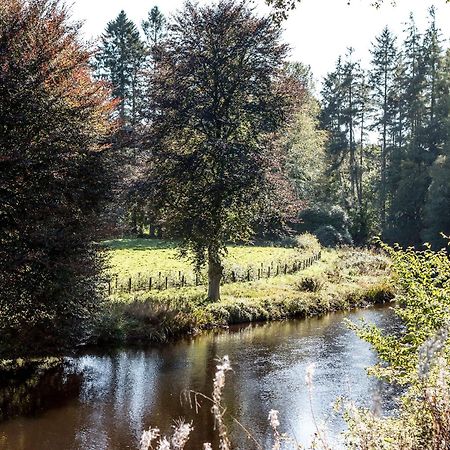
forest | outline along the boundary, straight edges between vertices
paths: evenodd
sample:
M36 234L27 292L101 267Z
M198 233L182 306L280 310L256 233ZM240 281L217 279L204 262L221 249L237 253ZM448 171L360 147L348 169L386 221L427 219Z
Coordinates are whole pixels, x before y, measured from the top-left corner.
M141 21L133 21L124 9L107 23L94 41L87 41L70 5L62 0L1 0L0 15L0 450L81 449L280 449L442 450L450 448L449 306L450 302L450 51L448 29L442 28L439 13L450 6L442 0L418 20L414 11L405 17L401 35L386 26L372 37L368 60L357 59L358 39L341 54L335 54L333 69L320 79L305 62L293 60L283 29L293 11L303 9L302 0L243 0L185 1L171 16L152 4ZM372 12L389 2L366 2ZM321 416L332 417L326 427ZM353 1L341 8L350 12Z
M410 246L428 242L438 249L446 244L441 234L450 231L450 215L440 213L449 210L448 175L448 96L449 50L436 23L435 10L430 8L427 29L419 30L412 15L407 19L404 36L395 36L387 27L373 38L370 66L365 68L353 57L354 49L349 48L344 55L336 55L336 67L320 83L321 88L318 94L310 68L301 63L285 62L284 74L297 98L289 114L289 126L274 138L269 171L281 171L285 179L277 181L280 188L289 190L290 211L281 218L289 229L314 232L323 245L349 244L366 245L373 236L380 236L387 242ZM148 191L142 199L142 174L147 161L140 135L142 126L149 118L147 87L151 85L155 55L151 52L166 35L166 19L155 6L140 28L127 18L124 11L105 28L93 66L95 76L112 84L116 97L123 99L115 110L126 132L127 147L121 151L129 166L123 176L121 205L127 207L116 220L129 232L135 234L163 232L165 220L147 200ZM273 227L260 226L260 235L287 232L275 218L272 211Z

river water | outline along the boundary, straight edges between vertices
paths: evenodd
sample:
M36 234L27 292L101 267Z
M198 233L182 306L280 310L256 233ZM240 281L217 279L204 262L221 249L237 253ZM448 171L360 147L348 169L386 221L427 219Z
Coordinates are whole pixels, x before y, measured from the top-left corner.
M343 323L344 318L356 321L362 318L388 330L394 328L392 311L386 306L345 313L336 313L320 318L233 327L228 332L212 332L171 344L142 350L128 349L106 354L88 354L71 360L69 364L25 385L10 386L0 391L3 420L0 424L0 450L81 450L138 449L142 430L152 425L168 433L174 420L182 417L194 423L195 430L187 448L201 450L203 441L218 444L209 402L200 399L201 407L196 412L182 393L189 389L210 395L217 358L228 354L234 370L227 375L224 402L227 407L227 422L236 449L258 448L229 416L236 418L265 449L271 448L271 436L267 420L269 409L279 410L282 429L304 444L309 442L315 430L315 423L325 422L329 444L335 449L342 448L341 433L345 425L339 414L333 413L333 404L340 395L352 399L359 405L375 408L385 413L393 412L396 397L390 388L366 376L365 368L377 360L367 344L359 340ZM305 383L305 371L310 363L315 363L314 385L311 397Z

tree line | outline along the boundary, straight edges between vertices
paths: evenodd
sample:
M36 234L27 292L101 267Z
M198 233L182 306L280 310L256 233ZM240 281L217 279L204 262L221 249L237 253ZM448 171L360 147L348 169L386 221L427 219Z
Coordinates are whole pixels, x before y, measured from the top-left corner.
M426 241L436 246L445 246L445 241L439 232L450 232L449 112L450 50L443 47L443 37L436 24L435 9L430 8L428 27L423 33L418 29L411 14L405 30L405 39L401 43L387 27L375 38L372 45L370 65L365 71L353 56L353 49L349 49L345 56L339 58L333 71L326 76L321 93L322 99L321 124L330 133L326 148L330 188L334 202L346 210L351 219L351 234L357 244L365 243L371 235L380 234L385 240L406 245L416 245Z
M301 203L297 217L290 221L291 229L315 232L324 244L366 244L372 236L381 235L387 242L414 245L427 241L436 246L446 245L441 233L450 231L449 174L449 50L444 48L442 34L436 25L435 9L430 8L428 28L421 34L411 14L402 43L387 27L373 40L370 66L364 69L351 48L338 59L334 69L324 78L319 98L314 95L313 76L308 68L301 64L286 64L284 71L297 80L301 94L291 113L287 129L273 139L271 151L275 161L283 160L286 182L292 188L288 196L290 204ZM167 21L155 6L142 24L142 32L128 19L123 11L106 27L94 65L97 76L109 80L121 101L118 111L124 125L133 134L144 122L149 123L150 110L145 98L149 91L135 86L155 87L151 77L156 64L157 46L165 37ZM126 192L128 209L122 217L126 231L141 235L146 226L154 236L155 223L162 234L164 222L158 214L139 194L142 185L130 183ZM129 174L136 174L143 157L141 152ZM164 96L164 87L160 86L160 95ZM135 105L147 105L140 109Z

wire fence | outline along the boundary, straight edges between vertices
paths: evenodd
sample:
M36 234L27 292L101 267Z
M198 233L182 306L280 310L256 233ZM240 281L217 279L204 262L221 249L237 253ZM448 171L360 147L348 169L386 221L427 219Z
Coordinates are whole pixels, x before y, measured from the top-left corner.
M162 272L152 273L138 273L134 276L122 277L115 273L107 282L108 295L123 293L143 292L158 291L175 288L193 287L207 284L208 280L207 274L191 272L187 273L182 271L166 273ZM298 272L307 268L321 259L321 251L308 257L294 258L288 261L280 262L271 261L270 263L248 266L244 268L237 266L225 268L223 274L221 283L226 284L240 282L249 282Z

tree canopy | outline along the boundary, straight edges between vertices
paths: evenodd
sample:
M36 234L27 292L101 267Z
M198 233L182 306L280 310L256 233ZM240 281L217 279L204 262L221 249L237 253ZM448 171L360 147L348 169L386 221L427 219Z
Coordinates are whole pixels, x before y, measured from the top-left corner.
M111 130L110 116L113 106L108 99L109 93L102 83L92 81L88 62L91 52L77 40L78 26L69 23L66 9L57 1L45 0L16 1L4 0L0 7L0 115L2 119L0 130L0 285L0 349L6 353L40 353L76 344L88 336L91 321L101 300L102 257L94 243L98 228L96 220L101 210L102 201L108 189L108 172L105 155L107 138Z
M231 0L221 0L216 5L200 7L188 1L184 8L169 24L167 39L161 43L155 72L150 81L150 132L146 139L153 155L147 173L147 188L151 196L151 205L157 212L169 236L179 239L183 250L193 256L197 269L208 261L210 282L209 297L217 300L222 270L221 258L229 241L249 238L268 190L268 158L265 145L273 134L282 127L288 103L280 84L287 47L279 41L281 32L270 19L257 17L245 3Z

